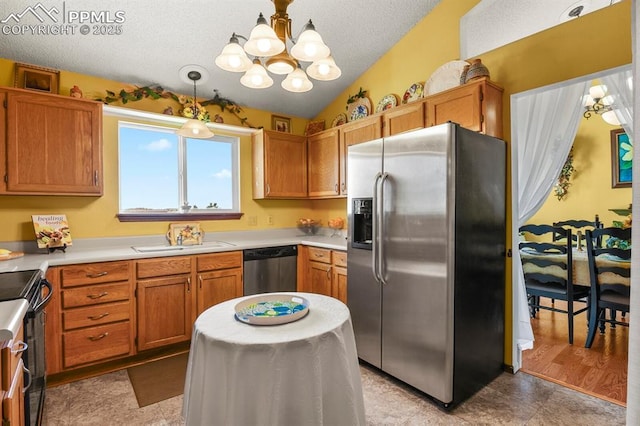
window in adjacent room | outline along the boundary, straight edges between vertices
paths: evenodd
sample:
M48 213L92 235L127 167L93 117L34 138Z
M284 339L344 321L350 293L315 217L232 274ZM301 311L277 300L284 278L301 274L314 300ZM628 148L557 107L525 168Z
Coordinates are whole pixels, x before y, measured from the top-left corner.
M175 219L176 214L191 218L205 218L207 216L239 214L239 138L215 135L210 139L192 139L177 135L174 128L130 123L120 121L119 126L119 171L120 219L143 218L156 218L160 220Z

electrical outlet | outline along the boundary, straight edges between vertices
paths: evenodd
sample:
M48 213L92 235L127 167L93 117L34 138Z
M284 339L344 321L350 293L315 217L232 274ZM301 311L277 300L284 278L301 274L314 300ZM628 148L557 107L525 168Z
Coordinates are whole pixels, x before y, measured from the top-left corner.
M251 226L257 226L257 216L249 216L248 219L248 225Z
M269 215L267 219L268 226L269 225L274 225L274 219L272 215Z

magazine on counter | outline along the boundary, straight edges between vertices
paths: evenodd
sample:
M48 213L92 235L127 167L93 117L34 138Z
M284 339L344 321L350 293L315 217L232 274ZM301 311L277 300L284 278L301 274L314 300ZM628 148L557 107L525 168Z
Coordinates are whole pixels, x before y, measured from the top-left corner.
M38 248L47 248L51 249L58 248L63 248L72 245L72 241L69 227L66 216L67 215L61 214L55 215L32 215L32 219L38 246Z

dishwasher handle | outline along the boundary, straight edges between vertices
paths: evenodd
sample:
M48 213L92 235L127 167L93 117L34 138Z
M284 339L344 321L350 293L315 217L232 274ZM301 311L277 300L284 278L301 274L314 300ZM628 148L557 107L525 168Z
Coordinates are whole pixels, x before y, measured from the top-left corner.
M286 257L293 256L297 256L297 246L293 245L288 245L286 246L269 247L246 250L243 251L243 260L245 261L260 260L274 258Z

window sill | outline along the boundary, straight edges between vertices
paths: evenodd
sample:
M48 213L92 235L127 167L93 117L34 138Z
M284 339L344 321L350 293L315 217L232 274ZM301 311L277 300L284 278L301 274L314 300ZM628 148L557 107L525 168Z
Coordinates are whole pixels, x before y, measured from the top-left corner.
M240 219L243 215L243 213L195 213L165 213L133 214L118 214L117 217L120 222L151 222L174 221L206 220L235 220Z

